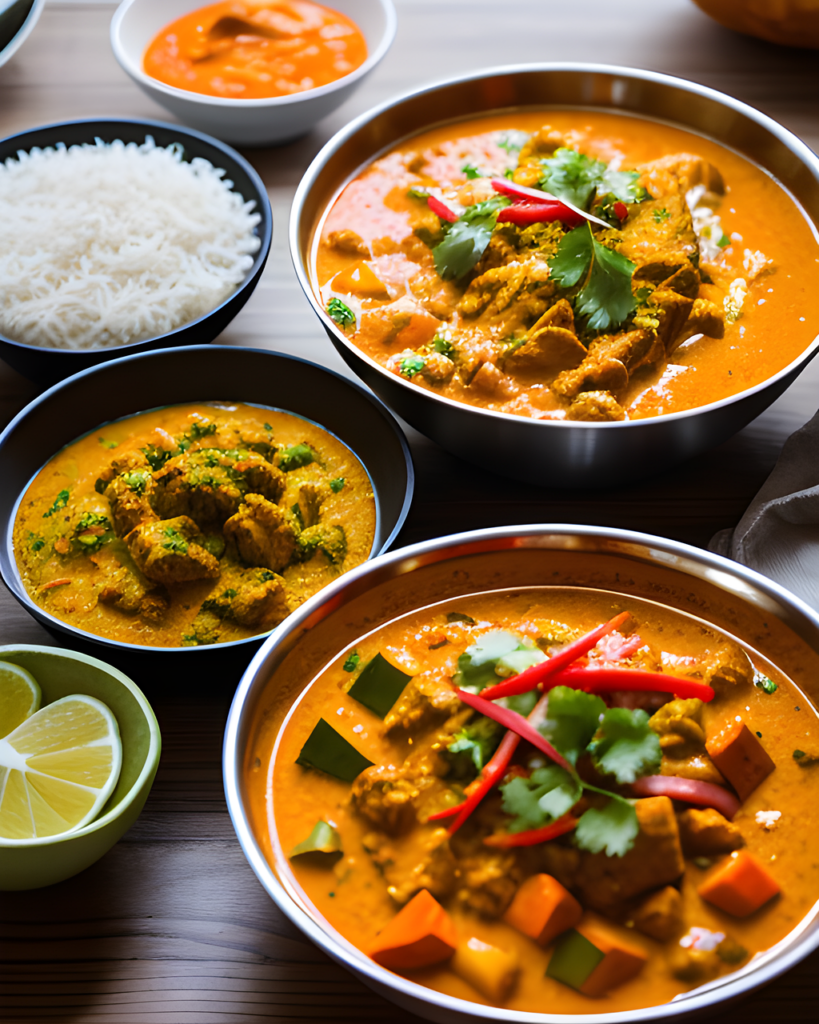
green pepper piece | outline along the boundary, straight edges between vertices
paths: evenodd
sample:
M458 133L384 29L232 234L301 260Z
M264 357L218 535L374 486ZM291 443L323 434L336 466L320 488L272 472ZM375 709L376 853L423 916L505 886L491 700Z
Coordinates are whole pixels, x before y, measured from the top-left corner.
M546 975L579 990L597 966L604 958L605 954L588 939L575 929L570 929L557 940L554 951L546 970Z
M366 707L382 719L387 715L412 677L393 665L378 653L363 669L348 692L350 696Z
M297 764L324 772L343 781L352 782L360 773L373 764L342 736L324 719L320 719L305 743L297 759Z
M314 827L307 839L296 845L289 855L290 858L309 853L337 854L342 852L341 839L338 831L323 820L319 820Z

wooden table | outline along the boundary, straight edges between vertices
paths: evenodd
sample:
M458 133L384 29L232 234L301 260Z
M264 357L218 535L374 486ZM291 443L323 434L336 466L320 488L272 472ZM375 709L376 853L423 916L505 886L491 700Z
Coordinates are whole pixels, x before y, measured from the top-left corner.
M42 891L0 894L0 1020L108 1024L250 1024L271 1021L413 1021L328 960L277 910L252 874L235 839L223 797L220 763L222 729L237 678L208 678L160 688L137 675L157 711L165 745L155 786L140 820L105 858L76 878ZM374 104L424 82L492 64L554 60L583 60L656 69L714 86L767 112L818 148L817 53L775 47L722 30L686 0L398 0L399 34L387 59L353 98L306 138L278 149L247 151L269 189L275 217L274 249L258 289L220 341L287 351L348 373L325 337L296 282L286 244L287 211L297 182L321 144L352 117ZM725 445L681 467L658 473L646 483L601 493L544 490L483 476L478 489L471 470L413 431L408 431L419 476L415 501L399 542L407 543L444 533L506 523L548 522L589 523L644 530L704 546L715 530L735 523L771 469L785 438L815 412L819 372L817 360L776 404ZM52 3L21 52L0 71L0 136L61 119L102 115L171 118L142 94L116 65L107 40L113 3ZM819 994L819 953L814 955L737 1010L748 1022L814 1021ZM55 643L4 591L0 596L0 642ZM33 386L0 364L0 413L4 423L36 393Z

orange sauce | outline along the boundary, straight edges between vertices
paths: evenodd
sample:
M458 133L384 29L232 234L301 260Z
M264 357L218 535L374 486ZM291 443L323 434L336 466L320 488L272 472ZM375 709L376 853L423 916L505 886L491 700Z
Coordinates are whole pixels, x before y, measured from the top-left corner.
M148 46L143 61L145 73L161 82L185 90L223 98L258 99L290 95L330 84L357 69L367 58L366 41L355 23L345 15L308 0L225 0L191 12L164 27Z

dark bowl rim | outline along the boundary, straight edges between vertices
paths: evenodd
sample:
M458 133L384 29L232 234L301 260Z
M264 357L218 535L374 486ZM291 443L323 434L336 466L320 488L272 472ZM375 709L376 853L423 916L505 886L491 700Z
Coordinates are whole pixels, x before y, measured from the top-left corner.
M336 348L348 354L352 363L360 362L385 382L403 389L411 402L413 395L436 406L466 415L485 416L499 424L531 424L527 429L581 431L628 431L661 429L661 424L683 421L740 402L765 390L807 365L819 352L819 333L789 365L763 381L728 397L690 409L639 419L619 421L542 420L469 405L419 387L390 371L353 345L316 299L310 275L302 258L300 236L304 204L310 191L328 159L365 125L406 101L432 95L443 88L484 79L491 76L560 72L614 76L652 83L682 90L720 104L752 120L794 153L819 183L819 156L794 133L761 111L716 89L672 75L640 68L574 61L533 63L491 66L445 78L395 96L360 114L329 139L313 159L299 182L291 207L288 229L288 241L295 272L304 294ZM359 165L357 173L384 152L396 145L394 140ZM816 231L819 223L809 216L797 199L792 197ZM599 107L594 104L570 104L582 109L620 109ZM469 116L439 122L431 121L429 126L469 119ZM402 138L410 138L427 129L421 129ZM496 112L517 108L497 107ZM633 110L633 116L648 116ZM679 126L696 134L696 129Z
M379 413L399 444L403 454L407 480L400 511L394 526L380 548L366 560L365 564L389 550L406 521L414 494L416 473L409 444L395 416L385 403L362 384L315 362L283 352L246 346L204 344L150 350L99 363L80 371L53 385L30 401L7 425L0 434L0 461L7 438L19 428L34 409L46 403L55 393L80 380L130 362L153 358L162 358L170 354L177 356L225 352L232 354L250 352L308 366L332 377L339 383L353 389ZM31 616L50 630L56 630L83 644L93 644L120 652L143 654L154 657L188 655L195 651L201 657L208 653L231 651L246 645L259 646L276 627L264 633L241 639L212 645L165 647L126 643L81 630L43 611L31 599L27 591L3 573L2 580L6 587ZM347 442L338 437L339 441L352 451L364 467L376 493L376 488L366 464ZM0 544L11 550L11 532L0 540ZM333 436L337 435L316 420L316 424ZM9 517L9 532L13 527L13 517ZM16 565L12 550L11 562ZM293 412L302 419L309 418Z
M668 1002L634 1010L564 1014L512 1010L469 1001L430 988L381 966L294 901L265 857L250 824L241 772L243 753L242 719L248 712L248 704L255 708L272 671L293 648L286 641L301 628L321 619L324 605L331 604L328 614L344 603L341 595L347 587L356 592L361 580L393 565L408 565L407 574L427 564L516 547L538 546L537 538L553 536L590 541L598 537L642 551L644 556L686 575L694 575L689 566L696 565L701 571L701 577L745 601L750 586L762 601L776 604L805 622L819 635L819 612L780 584L750 568L714 552L680 541L641 532L605 526L545 522L491 527L441 536L397 548L361 565L312 597L269 635L248 664L235 691L226 722L222 751L223 786L232 825L246 860L270 898L298 929L334 960L364 980L371 987L406 1009L398 996L429 1004L462 1020L503 1021L513 1024L623 1024L692 1018L739 1000L794 967L819 946L819 918L814 907L772 950L791 939L789 945L755 966L753 960L738 970ZM681 559L685 564L673 567L674 559ZM525 539L523 544L514 544L515 537ZM285 647L277 659L277 647ZM725 586L729 578L735 589Z
M83 349L66 349L53 346L40 346L17 341L0 333L0 345L7 346L32 354L42 353L46 356L85 359L108 353L128 353L128 349L138 346L147 346L162 341L172 344L176 335L204 322L221 311L253 282L261 272L268 258L272 244L273 224L272 208L266 187L256 169L234 148L210 135L186 126L151 119L112 117L79 118L46 124L0 138L0 149L37 133L81 125L129 125L178 133L216 148L224 154L228 163L233 163L247 175L257 193L252 199L256 202L256 210L262 218L255 230L260 240L260 246L242 282L218 305L195 319L186 322L168 332L118 346L94 347ZM5 157L0 157L0 163L13 158L18 151L31 151L21 144L14 152ZM225 166L226 175L232 179L230 168ZM56 140L52 145L57 145L60 140Z

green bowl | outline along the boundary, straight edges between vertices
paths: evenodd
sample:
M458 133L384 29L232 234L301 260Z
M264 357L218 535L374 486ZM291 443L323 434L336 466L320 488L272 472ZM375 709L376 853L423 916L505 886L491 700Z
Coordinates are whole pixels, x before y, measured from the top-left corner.
M0 646L0 659L22 666L36 679L42 690L42 706L72 694L85 694L99 699L111 709L118 722L122 743L123 756L121 772L115 789L95 821L75 831L26 843L6 843L0 837L0 890L25 890L54 884L81 872L103 856L135 822L145 803L157 770L161 746L160 732L153 710L139 688L123 673L95 658L63 649L29 645Z

